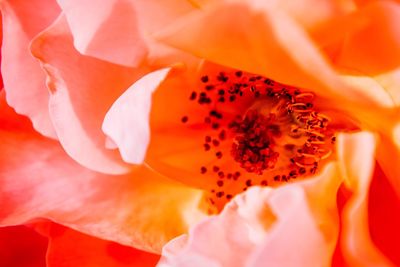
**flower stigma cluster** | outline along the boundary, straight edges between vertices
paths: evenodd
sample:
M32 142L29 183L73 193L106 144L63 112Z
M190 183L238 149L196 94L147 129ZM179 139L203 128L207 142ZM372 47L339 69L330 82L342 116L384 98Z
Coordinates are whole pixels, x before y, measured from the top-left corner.
M331 125L331 118L319 110L314 104L316 97L314 93L279 83L264 77L238 71L220 72L214 76L205 75L200 78L200 90L191 92L189 99L207 110L207 115L202 118L204 126L211 129L213 134L206 134L201 142L203 147L204 153L208 153L212 158L206 164L199 166L198 170L201 175L213 176L215 182L209 193L208 200L213 206L219 209L235 195L246 190L252 185L267 186L276 186L315 174L324 162L334 155L335 132L346 129L340 129L335 125ZM191 128L191 118L184 114L180 120Z

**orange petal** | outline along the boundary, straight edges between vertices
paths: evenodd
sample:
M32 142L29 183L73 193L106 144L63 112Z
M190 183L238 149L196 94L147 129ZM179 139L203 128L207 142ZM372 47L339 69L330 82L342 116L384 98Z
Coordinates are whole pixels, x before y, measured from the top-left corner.
M2 205L0 212L0 225L13 225L23 223L34 218L47 218L100 238L115 241L122 244L144 249L150 251L159 251L164 244L172 238L185 232L188 226L199 220L203 215L199 208L202 192L178 185L144 167L138 167L131 173L121 176L110 176L91 171L84 168L68 157L57 142L47 139L36 133L29 126L28 120L15 114L5 105L3 99L1 103L0 122L0 133L2 142L0 144L0 201Z
M0 252L1 266L15 267L19 266L28 267L46 267L46 251L48 242L46 238L40 235L32 229L26 226L20 225L21 226L0 227Z
M197 266L265 266L265 262L270 266L306 266L329 265L334 249L338 232L335 210L336 203L335 199L340 180L337 175L335 165L329 165L320 176L306 182L293 184L274 189L253 187L233 199L218 216L212 217L200 223L191 229L188 236L182 236L170 242L163 250L163 256L159 266L186 266L189 262Z
M190 0L165 0L161 1L155 0L147 0L145 1L131 1L135 7L138 12L137 13L139 23L141 31L143 32L145 36L161 29L179 17L180 17L197 8Z
M118 64L135 67L144 59L147 52L146 44L141 35L138 26L136 11L131 1L116 0L106 1L99 0L97 1L83 2L78 0L70 1L62 0L58 1L64 12L74 38L74 44L76 48L80 53Z
M3 23L3 36L1 68L5 89L7 92L7 102L16 109L18 113L26 115L31 119L36 130L49 137L56 138L56 134L53 127L49 114L48 108L49 94L45 84L45 75L36 60L30 55L28 47L32 38L47 27L56 18L60 11L58 6L55 1L45 0L36 0L34 1L1 1L1 8Z
M351 28L348 30L344 30L345 34L340 53L336 59L335 64L341 67L347 68L351 70L355 70L368 75L373 75L389 71L399 66L400 62L400 29L398 26L400 23L400 3L393 1L371 1L355 14L353 23L357 23L359 27Z
M342 225L342 233L341 246L346 262L352 266L393 266L390 262L376 247L373 243L370 236L368 222L368 194L373 170L375 161L374 159L376 146L376 139L372 134L365 132L351 135L344 134L338 137L338 156L342 174L345 179L347 185L353 194L345 205L342 214L343 218Z
M150 136L149 121L149 115L151 107L151 98L153 93L165 78L169 72L171 68L166 68L151 73L145 76L135 83L125 92L118 98L106 115L102 126L103 130L114 142L119 148L121 155L125 162L136 164L140 164L144 160Z
M138 266L154 266L159 259L158 255L152 254L116 243L104 240L78 232L72 229L50 222L40 222L33 225L40 232L49 238L49 245L47 253L47 267L73 267L80 266L84 267L95 266L109 267Z
M400 106L400 92L399 88L400 80L400 68L396 68L395 70L374 76L373 77L373 78L388 94L391 98L394 105L396 106Z
M105 148L106 137L100 128L107 112L115 100L136 80L144 73L143 68L127 68L79 54L73 47L73 39L65 19L62 15L52 26L42 33L33 41L31 48L33 55L40 60L48 76L48 85L51 91L50 100L50 112L56 131L61 143L68 154L82 165L89 168L106 173L119 174L129 171L130 166L124 163L117 152Z
M158 34L157 38L168 44L205 59L230 67L262 75L282 83L314 90L320 95L342 99L346 97L348 101L356 102L360 104L371 103L372 100L342 82L304 30L290 15L278 8L267 4L252 6L247 3L236 2L216 5L204 10L195 11L186 16L179 19L163 31Z

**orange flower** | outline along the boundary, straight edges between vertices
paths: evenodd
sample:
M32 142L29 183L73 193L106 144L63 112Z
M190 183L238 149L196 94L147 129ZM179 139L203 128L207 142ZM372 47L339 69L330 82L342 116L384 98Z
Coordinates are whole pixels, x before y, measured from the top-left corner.
M23 224L35 218L46 218L90 235L160 254L164 245L160 266L259 266L266 264L280 266L347 265L352 266L377 265L390 266L400 263L396 252L399 203L400 145L398 70L400 60L398 26L400 5L393 1L277 1L269 2L253 0L243 1L128 1L112 0L95 2L35 0L36 1L1 1L3 20L2 72L7 105L2 94L0 119L1 125L0 190L3 206L0 216L0 225ZM27 119L15 114L9 106L30 119L35 131Z

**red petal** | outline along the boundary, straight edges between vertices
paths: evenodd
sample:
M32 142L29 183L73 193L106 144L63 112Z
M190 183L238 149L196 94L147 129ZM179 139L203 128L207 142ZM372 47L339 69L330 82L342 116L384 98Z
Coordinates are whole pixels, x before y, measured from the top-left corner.
M20 226L0 227L0 266L9 267L46 267L46 262L45 258L48 240L29 227L28 227L22 225Z
M50 222L42 222L35 225L39 232L49 237L49 245L47 253L47 267L89 267L93 266L110 267L137 266L145 267L155 266L160 256L133 248L124 246L117 243L104 240L78 232L72 229Z

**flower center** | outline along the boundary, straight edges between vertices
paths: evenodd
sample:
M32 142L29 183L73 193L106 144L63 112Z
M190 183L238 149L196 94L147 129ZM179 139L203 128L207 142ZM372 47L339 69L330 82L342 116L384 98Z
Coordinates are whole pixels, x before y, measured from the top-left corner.
M215 133L205 135L203 143L204 153L211 153L215 159L209 163L198 168L202 175L213 175L215 179L215 186L211 190L209 200L212 204L218 206L238 193L253 185L274 186L314 174L325 160L331 156L335 139L335 130L329 124L332 119L318 111L314 104L315 97L313 93L278 83L264 77L245 73L239 71L230 73L219 72L215 77L207 76L201 77L201 90L192 92L189 99L208 110L208 115L204 117L204 123ZM191 119L185 115L181 120L185 124Z

